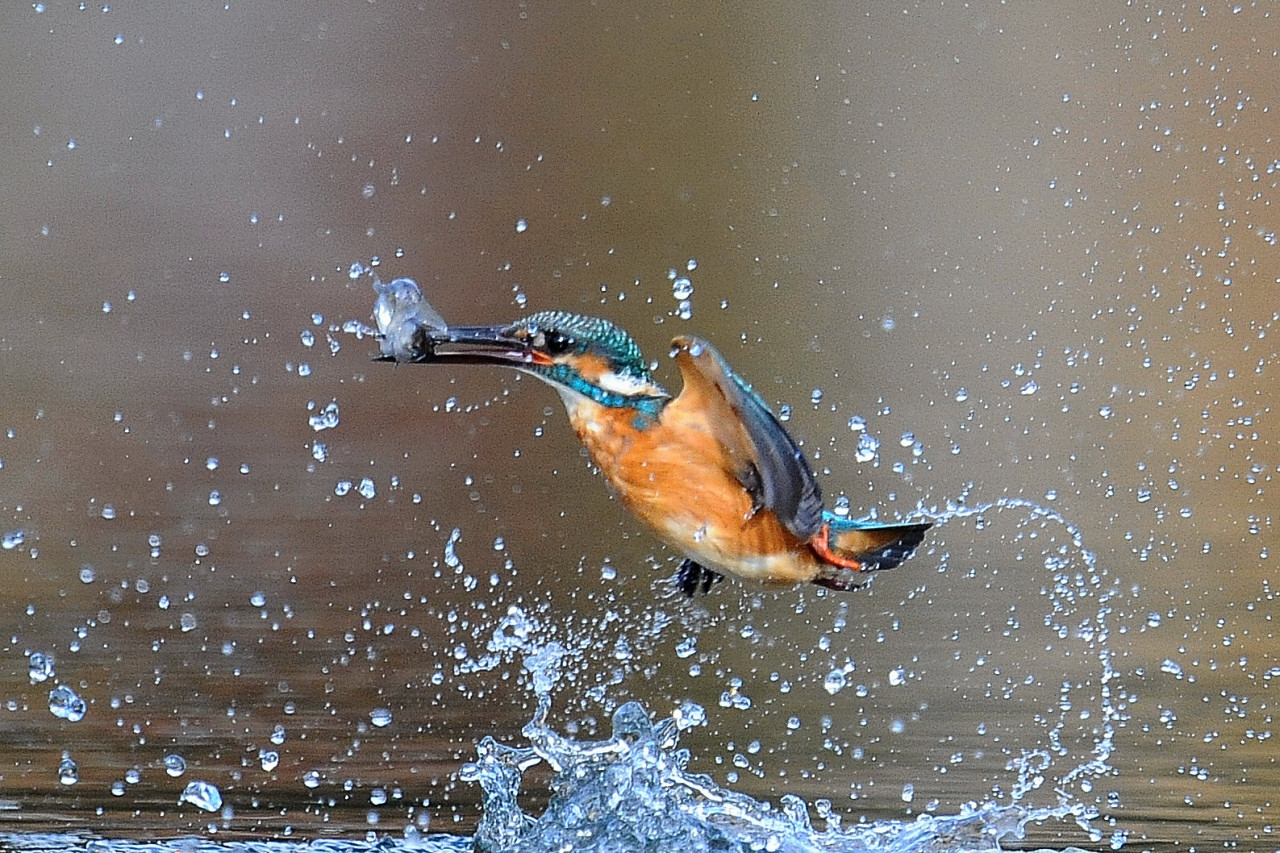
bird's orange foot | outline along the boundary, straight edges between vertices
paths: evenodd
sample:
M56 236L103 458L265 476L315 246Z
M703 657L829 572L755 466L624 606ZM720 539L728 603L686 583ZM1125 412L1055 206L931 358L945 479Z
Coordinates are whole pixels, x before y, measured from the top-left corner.
M830 548L830 522L825 522L810 541L810 546L818 557L830 565L856 572L863 572L870 571L868 567L858 560L848 557L841 556ZM832 587L836 588L850 588L848 587Z

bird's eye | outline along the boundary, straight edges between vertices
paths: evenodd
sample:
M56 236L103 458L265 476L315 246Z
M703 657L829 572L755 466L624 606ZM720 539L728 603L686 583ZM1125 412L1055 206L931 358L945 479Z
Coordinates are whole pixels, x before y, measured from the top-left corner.
M569 336L559 331L551 330L545 333L544 339L547 352L552 355L560 355L570 350L574 345L574 340Z

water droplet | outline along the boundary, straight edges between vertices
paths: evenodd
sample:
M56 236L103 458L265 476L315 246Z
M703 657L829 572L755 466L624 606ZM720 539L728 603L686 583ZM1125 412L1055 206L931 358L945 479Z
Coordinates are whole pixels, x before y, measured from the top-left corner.
M859 438L858 445L855 451L855 459L861 463L865 463L870 462L876 458L880 442L879 440L866 433L862 433Z
M279 753L273 750L259 750L260 767L266 772L270 772L278 766L279 762Z
M5 533L0 539L0 547L4 550L11 550L23 544L25 540L25 531L20 529Z
M163 758L163 763L166 773L173 778L179 777L185 773L186 767L185 761L180 755L174 754L168 754Z
M318 432L336 427L339 422L339 409L335 400L328 404L319 412L309 417L309 423L313 430Z
M222 797L218 787L203 781L196 780L189 783L184 790L179 801L189 803L204 811L215 812L222 808Z
M451 568L459 568L462 564L456 553L456 543L461 539L461 533L459 528L454 528L444 548L443 557L445 564Z
M48 706L50 711L54 716L74 723L83 719L87 710L86 703L68 685L59 685L51 690L48 697Z
M902 789L901 798L903 802L911 803L914 798L914 785L911 783L905 783Z
M679 730L684 731L706 723L706 711L701 705L687 700L672 714Z
M373 481L369 478L363 478L360 483L357 490L365 499L373 499L376 495L376 487Z
M689 299L695 290L690 279L682 276L673 280L672 287L672 293L675 298L681 300Z
M524 218L519 218L516 223L515 228L516 233L523 233L527 230L528 226L527 222Z
M835 669L828 674L824 682L824 688L830 695L834 695L841 691L846 685L847 679L845 672L841 669Z
M370 712L371 721L374 726L380 728L388 726L392 721L392 715L389 709L385 708L377 708Z
M59 780L62 785L70 786L76 784L79 778L78 773L78 764L73 760L68 752L63 752L58 769Z
M95 579L95 571L92 566L86 565L81 567L79 574L80 581L85 584L91 584Z
M55 675L54 666L54 659L52 655L39 652L31 652L28 663L28 673L31 684L43 683Z

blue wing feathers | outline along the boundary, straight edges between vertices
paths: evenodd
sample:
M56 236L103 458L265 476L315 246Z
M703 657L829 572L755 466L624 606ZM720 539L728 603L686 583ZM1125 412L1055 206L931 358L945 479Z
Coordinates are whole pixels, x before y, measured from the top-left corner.
M829 523L833 532L840 532L854 530L872 530L879 529L920 527L925 530L930 527L932 523L898 522L886 522L869 518L856 519L842 516L828 510L824 510L822 515L824 523Z

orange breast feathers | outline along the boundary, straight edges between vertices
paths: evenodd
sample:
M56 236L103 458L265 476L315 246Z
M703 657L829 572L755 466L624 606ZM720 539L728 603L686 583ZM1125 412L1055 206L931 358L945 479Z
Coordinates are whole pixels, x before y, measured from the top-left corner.
M625 407L608 407L584 399L569 413L574 429L624 505L668 543L703 566L768 583L793 584L815 577L819 565L808 544L800 541L767 508L752 512L752 497L734 475L744 460L735 459L726 432L739 428L736 417L705 396L707 382L691 381L686 372L686 385L679 397L665 406L656 421Z

